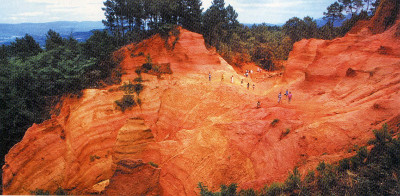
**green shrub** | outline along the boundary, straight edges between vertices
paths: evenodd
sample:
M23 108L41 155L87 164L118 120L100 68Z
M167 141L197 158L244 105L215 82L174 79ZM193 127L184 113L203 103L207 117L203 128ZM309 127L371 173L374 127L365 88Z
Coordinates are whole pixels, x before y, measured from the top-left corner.
M36 189L35 191L31 191L31 194L36 195L50 195L50 192L46 190L40 189Z
M277 119L274 119L271 123L270 125L273 127L277 126L275 125L281 120Z
M54 195L68 195L68 192L62 188L60 187L58 188L57 189L54 193Z
M142 66L144 74L145 73L148 73L151 69L152 71L153 65L154 64L148 63L144 63Z
M148 55L147 53L146 57L145 64L149 64L152 65L153 63L152 64L152 59L149 53Z
M138 105L141 106L142 104L142 102L140 98L136 98L138 99L136 100Z
M318 174L317 179L317 185L319 189L320 190L321 190L324 195L327 194L331 194L331 190L334 189L337 184L338 178L337 172L336 168L333 165L329 164L324 163L326 162L321 162L317 167Z
M224 185L221 185L220 190L221 190L220 195L223 196L233 196L237 194L236 192L237 188L237 184L233 183L228 186Z
M91 163L92 162L96 160L97 159L98 159L102 158L96 155L91 155L90 158Z
M36 189L35 191L31 191L31 194L35 195L68 195L68 192L62 188L60 187L58 187L56 191L52 194L49 192L51 191L40 189Z
M339 163L338 170L341 171L345 171L350 169L350 160L347 158L340 160Z
M123 84L123 85L118 88L126 93L124 94L132 94L136 91L136 87L135 84L131 83L131 81L127 81L129 82Z
M156 72L157 73L161 72L160 71L160 66L158 65L154 65L152 68L152 70Z
M286 129L285 131L282 131L280 138L281 139L288 135L290 133L290 129Z
M138 83L142 83L143 81L142 77L140 76L136 78L135 77L134 82Z
M200 195L203 196L214 196L214 193L213 192L208 190L208 187L202 184L202 182L199 182L198 185L197 189L198 187L200 190Z
M276 196L280 195L282 194L284 189L284 185L281 183L277 183L275 182L273 183L268 187L266 191L267 195Z
M315 173L312 169L311 171L308 171L308 172L304 179L304 182L309 183L310 183L314 182L315 178Z
M291 192L293 192L295 190L299 190L301 187L301 176L299 172L297 167L295 167L293 171L294 172L289 172L289 175L284 184L285 186L285 190Z
M367 157L368 153L366 147L363 147L358 150L356 155L350 158L350 167L352 170L356 170L357 169L361 166L364 165L364 162Z
M115 101L116 104L119 109L123 112L127 109L128 109L137 105L134 99L134 96L132 95L124 95L122 99L118 100Z
M135 70L135 74L136 73L139 75L141 75L142 71L141 67L139 67Z
M257 196L256 190L255 192L253 189L249 189L243 190L243 189L239 192L239 196Z
M144 87L141 83L138 83L134 85L134 90L139 97L139 94L143 91Z
M148 164L156 168L160 167L158 165L158 164L152 162L148 162Z

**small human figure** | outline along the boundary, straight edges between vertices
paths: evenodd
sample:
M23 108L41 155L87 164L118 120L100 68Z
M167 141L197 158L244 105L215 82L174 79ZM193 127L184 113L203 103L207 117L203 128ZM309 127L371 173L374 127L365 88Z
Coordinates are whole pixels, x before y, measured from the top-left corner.
M233 74L231 77L231 83L233 83L234 79Z
M247 87L248 91L249 90L250 84L248 82Z
M243 80L242 78L241 82L241 86L242 86L244 81Z
M224 79L224 74L222 74L221 79L221 83Z
M250 70L250 73L253 74L253 70Z
M257 103L257 109L261 107L261 104L259 100Z
M288 96L288 89L286 89L286 91L284 95L287 96Z
M281 92L278 94L278 105L281 101L282 96Z
M292 98L292 94L293 93L289 92L288 97L288 102L290 103Z
M253 91L255 88L255 84L253 84Z
M211 73L209 71L209 81L211 81Z

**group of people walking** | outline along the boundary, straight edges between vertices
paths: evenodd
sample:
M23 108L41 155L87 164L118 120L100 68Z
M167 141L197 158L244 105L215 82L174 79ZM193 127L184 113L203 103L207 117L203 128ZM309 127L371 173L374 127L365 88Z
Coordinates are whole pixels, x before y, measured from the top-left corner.
M221 82L223 82L225 78L223 73L221 76ZM232 74L231 78L231 82L233 85L234 81L234 77ZM251 86L250 83L247 83L247 88L249 91ZM211 81L211 78L212 76L210 71L208 75L209 77L209 81ZM241 85L242 87L244 83L244 79L242 77L241 81ZM255 90L255 84L252 84L252 89ZM250 72L251 71L247 72L250 73Z
M284 95L285 95L288 101L288 103L290 103L292 98L292 93L287 89ZM281 103L282 99L282 92L279 92L278 97L278 104Z
M290 103L292 98L292 94L287 88L286 91L284 94L284 95L288 101L288 103ZM279 105L282 101L282 92L279 92L278 97L278 103ZM248 77L249 73L252 73L252 70L246 70L245 76ZM259 101L257 101L257 108L260 108L261 106L261 102ZM234 77L232 74L231 79L231 83L234 83ZM224 81L224 74L222 74L221 78L221 82ZM247 88L249 91L250 87L250 83L247 83ZM243 86L244 80L245 79L241 79L241 86ZM211 81L211 72L209 72L209 81ZM252 85L253 90L255 90L255 84ZM257 72L259 71L258 69Z

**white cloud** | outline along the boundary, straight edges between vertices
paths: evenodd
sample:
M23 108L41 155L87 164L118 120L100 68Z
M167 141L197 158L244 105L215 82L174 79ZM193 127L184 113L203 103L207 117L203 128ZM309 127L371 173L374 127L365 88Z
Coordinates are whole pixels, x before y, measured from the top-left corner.
M19 13L14 15L14 17L19 17L17 16L24 17L33 17L47 15L43 12L26 12L22 13Z
M103 19L104 17L103 11L101 9L103 6L103 0L25 0L26 3L28 3L39 6L47 13L50 15L47 19L49 20L57 18L63 20L86 21L86 20L99 21Z
M58 0L25 0L26 2L33 3L50 3L48 4L56 2Z

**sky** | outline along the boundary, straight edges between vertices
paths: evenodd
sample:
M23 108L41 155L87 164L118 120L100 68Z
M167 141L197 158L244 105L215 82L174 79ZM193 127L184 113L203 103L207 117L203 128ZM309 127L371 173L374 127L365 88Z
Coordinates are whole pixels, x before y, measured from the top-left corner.
M23 22L35 23L57 21L101 21L104 17L104 13L101 9L103 6L103 0L0 0L0 23L25 23ZM295 16L302 18L309 15L315 19L322 17L324 12L329 5L336 1L334 0L225 0L226 7L230 3L239 15L238 20L242 23L260 23L283 24L289 19ZM204 11L211 5L212 0L202 0Z

